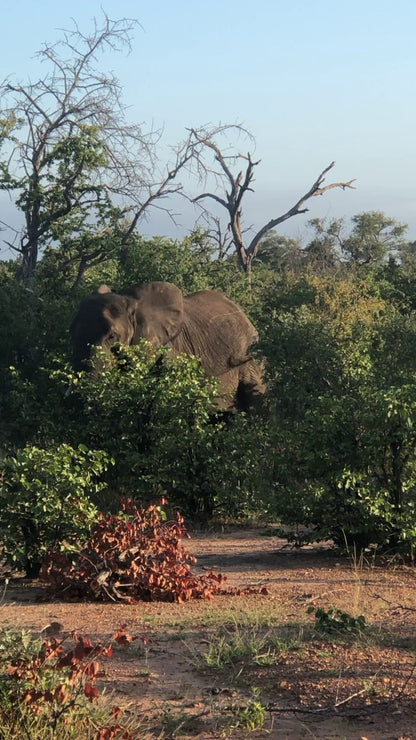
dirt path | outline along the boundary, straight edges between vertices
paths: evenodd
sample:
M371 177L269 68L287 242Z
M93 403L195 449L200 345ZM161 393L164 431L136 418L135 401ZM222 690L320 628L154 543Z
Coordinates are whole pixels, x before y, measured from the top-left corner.
M104 643L124 623L132 634L145 636L147 645L138 640L126 649L117 649L113 658L106 663L105 686L119 705L126 701L143 715L143 723L168 737L205 739L223 737L224 726L238 725L239 714L256 701L255 688L263 705L268 707L264 727L249 734L254 740L265 737L282 740L321 738L327 740L416 740L416 597L414 569L402 567L384 569L372 566L359 567L346 559L336 559L327 547L290 550L276 537L266 537L256 530L213 536L194 535L185 545L198 558L194 571L201 573L213 569L227 575L227 585L243 589L265 587L268 592L231 596L220 596L208 602L199 601L183 604L142 603L135 605L76 603L36 600L44 593L40 584L14 580L8 587L0 609L2 626L25 627L37 633L56 622L61 635L76 630ZM208 670L202 657L224 631L228 640L261 638L280 646L272 655L262 655L258 661L233 662L222 670ZM353 616L364 615L369 628L358 640L345 635L318 634L314 629L314 614L307 614L308 607L337 608ZM235 729L232 737L247 737L248 729Z

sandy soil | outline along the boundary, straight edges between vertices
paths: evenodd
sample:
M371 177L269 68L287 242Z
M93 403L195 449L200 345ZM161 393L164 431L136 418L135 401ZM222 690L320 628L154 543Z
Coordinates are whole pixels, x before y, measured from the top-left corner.
M254 591L240 596L218 596L210 601L195 601L184 604L144 603L133 605L93 603L68 603L44 598L44 586L18 578L9 583L0 608L2 626L26 627L37 634L49 626L63 636L74 630L106 643L116 629L124 623L132 634L147 637L146 647L140 640L123 649L117 648L112 659L106 661L104 686L114 704L125 704L142 715L144 727L156 737L195 738L199 740L224 737L225 728L236 738L295 740L299 738L334 740L416 740L416 571L402 565L379 566L336 557L327 545L291 550L276 536L262 536L261 529L212 535L194 534L185 546L198 558L193 570L199 574L213 569L227 575L227 585ZM228 636L259 634L279 641L281 646L271 661L234 663L223 670L209 670L203 657L224 629ZM358 639L343 634L321 635L314 630L314 613L308 613L308 607L338 608L353 616L364 615L369 629ZM239 710L247 709L255 690L267 709L264 727L249 733L247 729L236 728ZM264 585L268 593L257 593Z

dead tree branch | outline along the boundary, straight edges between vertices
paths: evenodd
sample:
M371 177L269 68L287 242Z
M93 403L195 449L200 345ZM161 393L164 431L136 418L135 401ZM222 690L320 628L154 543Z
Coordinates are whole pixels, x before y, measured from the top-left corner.
M225 191L225 197L211 190L202 192L192 200L195 204L210 198L228 212L229 226L240 267L250 276L253 261L257 255L259 244L265 234L283 222L297 215L305 213L308 209L305 204L312 198L335 188L353 188L353 180L342 182L336 182L324 185L326 175L334 166L334 162L324 169L306 193L290 208L283 215L273 218L260 228L247 244L243 236L242 217L242 202L247 192L253 192L254 168L260 164L260 160L254 162L250 153L246 155L236 154L226 157L214 138L213 132L199 131L190 128L190 138L194 144L194 155L197 159L199 174L203 174L205 179L209 173L214 174L217 180L221 181ZM216 169L208 167L203 161L203 155L206 150L212 153ZM235 164L244 161L245 169L240 169L237 175L234 175L229 164L229 159ZM235 128L244 131L240 127Z
M355 179L345 182L339 182L333 183L323 186L325 180L325 176L334 166L336 162L332 162L329 166L324 169L320 174L309 190L283 215L276 218L272 219L258 231L251 241L247 249L247 254L251 260L256 256L259 243L265 234L276 226L294 216L302 214L310 210L303 206L307 201L313 197L321 195L332 189L341 188L344 190L347 188L354 189L353 183Z

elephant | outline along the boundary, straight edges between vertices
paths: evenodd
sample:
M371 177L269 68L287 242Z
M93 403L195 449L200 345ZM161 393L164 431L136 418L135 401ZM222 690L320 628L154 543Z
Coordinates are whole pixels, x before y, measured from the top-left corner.
M198 357L207 375L218 379L218 390L217 405L221 411L239 411L250 412L261 407L265 389L263 363L250 356L250 347L259 340L257 331L241 308L220 292L212 290L201 290L185 297L173 283L153 281L116 293L104 284L92 295L83 300L71 324L71 331L73 354L73 368L78 371L99 366L94 355L94 347L100 347L109 355L114 344L135 345L144 337L156 347L170 346L175 354L183 353Z

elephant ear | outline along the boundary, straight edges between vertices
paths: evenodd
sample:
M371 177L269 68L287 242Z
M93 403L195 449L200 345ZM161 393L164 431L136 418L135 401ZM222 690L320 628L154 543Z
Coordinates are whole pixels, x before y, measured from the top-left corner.
M165 344L174 339L182 329L184 320L183 297L181 291L172 283L155 281L138 286L132 293L137 302L136 316L137 322L137 331L142 336L140 325L140 320L151 326L153 335L158 338L160 344Z
M98 294L107 294L112 292L110 287L105 284L101 284L103 285L100 285L97 291Z

